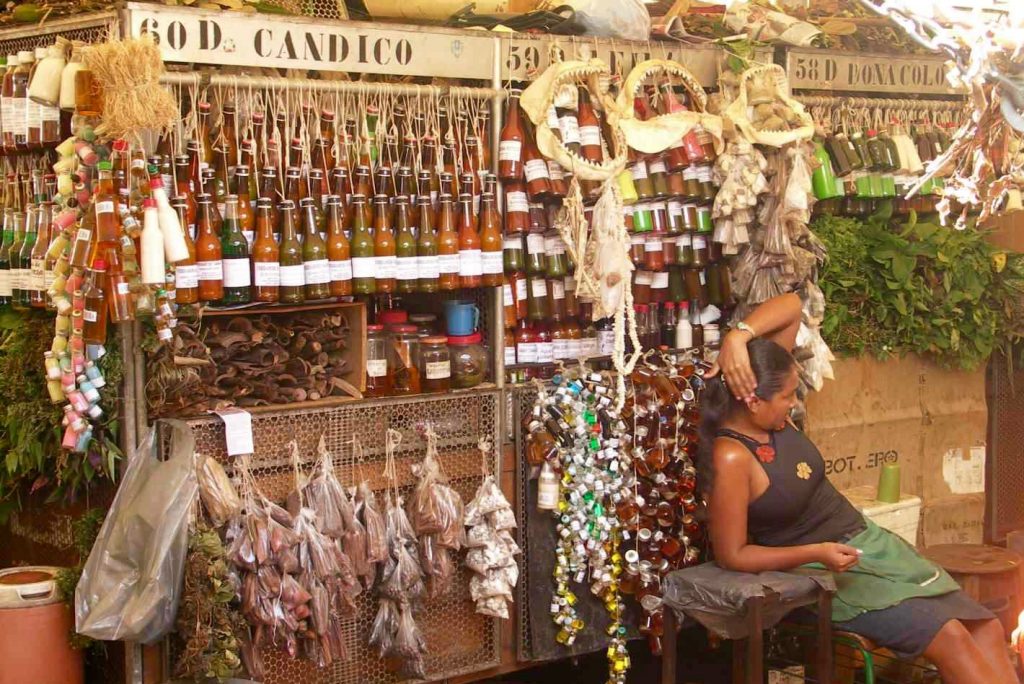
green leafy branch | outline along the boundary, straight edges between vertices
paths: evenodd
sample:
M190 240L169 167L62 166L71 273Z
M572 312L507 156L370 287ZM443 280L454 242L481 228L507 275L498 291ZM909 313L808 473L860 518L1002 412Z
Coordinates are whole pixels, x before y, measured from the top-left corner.
M844 217L822 216L815 220L812 228L828 247L828 258L819 281L828 303L821 332L835 352L850 355L871 354L880 358L908 353L927 355L946 365L972 370L983 364L996 348L1005 350L1024 334L1024 258L996 249L985 240L984 232L974 229L960 231L928 222L919 222L913 213L906 223L891 225L887 214L882 212L866 221Z
M50 349L53 337L53 317L47 313L2 311L0 315L0 522L20 506L24 492L48 491L48 501L66 501L81 495L89 486L100 480L116 481L118 461L123 457L118 444L118 402L123 370L117 339L112 340L98 365L107 383L101 391L102 420L94 426L93 440L86 455L70 454L61 449L63 411L60 405L51 403L47 389L42 355Z

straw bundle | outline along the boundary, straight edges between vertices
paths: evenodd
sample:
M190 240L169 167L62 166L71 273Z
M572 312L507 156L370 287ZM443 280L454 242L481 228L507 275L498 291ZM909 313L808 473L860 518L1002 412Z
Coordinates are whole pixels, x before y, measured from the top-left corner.
M101 136L111 138L137 137L146 129L162 133L178 119L178 110L171 93L158 83L165 70L158 47L148 34L136 39L110 39L106 42L87 48L83 54L84 61L101 87L103 98L103 118L96 131Z

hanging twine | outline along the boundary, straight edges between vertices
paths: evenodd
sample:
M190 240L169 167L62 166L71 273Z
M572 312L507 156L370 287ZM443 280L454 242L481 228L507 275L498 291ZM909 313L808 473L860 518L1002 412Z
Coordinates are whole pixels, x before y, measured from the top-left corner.
M402 434L397 430L390 428L386 431L385 456L385 464L383 472L384 477L388 480L388 491L394 501L398 502L397 469L395 459L395 453L402 440Z

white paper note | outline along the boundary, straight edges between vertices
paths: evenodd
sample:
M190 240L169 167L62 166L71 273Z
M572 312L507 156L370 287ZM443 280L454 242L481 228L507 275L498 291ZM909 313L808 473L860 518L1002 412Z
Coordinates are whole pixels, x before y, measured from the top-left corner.
M225 408L214 412L225 422L225 436L228 456L234 456L254 453L254 447L251 414L244 410L237 408Z

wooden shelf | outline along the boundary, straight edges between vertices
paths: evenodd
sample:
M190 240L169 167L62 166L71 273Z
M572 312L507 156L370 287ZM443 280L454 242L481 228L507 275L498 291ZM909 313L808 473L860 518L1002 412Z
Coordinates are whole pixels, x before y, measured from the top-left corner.
M319 300L300 304L282 304L254 303L229 307L217 307L199 304L182 305L179 309L179 316L183 314L193 316L203 315L203 317L216 316L279 314L301 312L327 310L361 305L361 302L336 300Z
M342 405L347 406L404 403L411 403L441 399L452 395L461 396L484 392L492 392L498 388L494 383L486 382L471 388L450 390L446 392L425 393L361 398L334 396L318 400L247 407L238 407L254 415L260 415L291 411L334 408ZM212 411L205 413L187 413L160 417L160 419L177 419L189 421L215 417Z
M537 363L506 365L504 368L506 372L512 371L529 370L534 370L540 368L545 368L556 367L559 362L566 367L576 365L578 361L582 361L586 363L604 363L611 362L612 358L609 354L600 356L588 357L584 359L561 359L556 362L544 363ZM689 351L693 351L693 349L677 348L663 350L667 354L677 354Z

